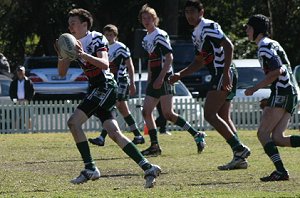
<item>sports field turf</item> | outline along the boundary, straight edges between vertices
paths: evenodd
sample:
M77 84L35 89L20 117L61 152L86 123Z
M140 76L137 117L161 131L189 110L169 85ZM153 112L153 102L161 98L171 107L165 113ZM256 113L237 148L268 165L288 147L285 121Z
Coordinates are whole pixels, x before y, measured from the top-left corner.
M217 166L228 162L232 159L230 148L216 131L207 131L207 148L200 156L196 152L196 146L188 132L173 132L172 136L163 135L159 136L163 152L161 156L147 158L153 163L160 165L162 169L162 173L153 189L144 189L143 171L129 158L108 138L105 147L98 147L91 145L91 152L102 174L99 180L79 185L70 184L69 180L78 175L83 166L81 159L70 133L0 135L0 197L175 197L300 197L300 148L280 148L279 150L286 167L290 174L290 181L263 183L259 181L259 177L269 174L274 168L271 162L264 152L256 137L256 131L243 131L239 133L241 140L251 148L252 154L249 158L250 166L247 170L217 171ZM87 133L87 137L95 137L97 133ZM299 131L288 131L289 134L299 134ZM148 143L138 147L142 149L148 147ZM130 133L125 134L132 138Z

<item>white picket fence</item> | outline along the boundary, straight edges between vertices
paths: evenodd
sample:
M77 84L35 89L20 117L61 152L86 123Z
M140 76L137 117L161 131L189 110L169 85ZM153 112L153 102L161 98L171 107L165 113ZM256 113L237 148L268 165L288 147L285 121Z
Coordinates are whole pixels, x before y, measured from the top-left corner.
M11 103L4 103L0 104L0 133L4 134L11 133L31 133L42 132L46 133L55 132L68 132L67 120L78 105L79 101L53 101L34 101L25 106ZM232 119L239 130L256 130L259 124L262 112L259 107L259 98L252 99L247 98L245 99L235 99L232 103ZM203 108L205 100L185 99L174 100L174 110L189 122L193 126L199 130L210 130L214 129L204 120ZM144 123L141 111L141 103L137 100L129 100L129 107L141 130L143 130ZM102 126L98 118L92 116L83 126L84 131L102 131ZM289 128L294 129L298 129L300 119L297 106L297 110L292 119ZM124 131L128 131L128 127L120 114L119 114L117 118L120 128ZM181 130L181 128L169 122L168 123L168 130ZM31 127L29 124L29 118L31 118ZM155 112L155 116L157 116L157 112Z

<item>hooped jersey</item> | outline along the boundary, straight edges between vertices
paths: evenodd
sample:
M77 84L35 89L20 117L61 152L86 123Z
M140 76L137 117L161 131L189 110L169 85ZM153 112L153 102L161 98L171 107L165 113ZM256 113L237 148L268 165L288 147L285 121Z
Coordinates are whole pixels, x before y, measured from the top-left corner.
M114 82L113 75L110 71L109 69L105 70L103 70L87 62L82 59L78 59L78 61L86 76L88 77L90 85L92 88L99 87L107 88L113 86L114 86ZM89 31L86 36L80 39L84 52L96 57L97 56L97 52L104 51L108 51L108 42L104 35L98 32L94 31L91 32Z
M263 37L258 44L258 58L261 65L266 75L268 72L273 71L280 68L284 71L273 83L272 81L271 90L272 92L278 94L282 95L289 94L297 94L297 90L296 87L297 85L291 70L290 63L286 54L284 50L278 42L267 37Z
M204 58L204 62L205 66L207 66L211 74L214 75L216 72L216 68L224 68L225 58L224 50L220 43L224 40L226 36L223 32L219 24L213 21L208 19L202 18L200 22L194 29L192 36L193 43L195 47L195 55L200 55Z
M129 48L127 47L122 43L118 41L116 41L116 42L110 45L108 45L109 51L108 51L110 66L110 70L114 75L116 80L123 77L128 77L128 69L125 63L125 61L129 59L131 56L131 54Z
M147 52L149 56L148 63L149 66L152 74L151 79L151 81L154 81L159 75L163 67L163 66L165 59L165 55L171 52L172 54L172 48L170 42L169 36L168 35L165 31L160 29L156 27L154 31L150 33L149 33L143 38L142 45L143 47ZM167 79L170 74L172 74L173 70L172 66L171 66L165 78L165 80Z

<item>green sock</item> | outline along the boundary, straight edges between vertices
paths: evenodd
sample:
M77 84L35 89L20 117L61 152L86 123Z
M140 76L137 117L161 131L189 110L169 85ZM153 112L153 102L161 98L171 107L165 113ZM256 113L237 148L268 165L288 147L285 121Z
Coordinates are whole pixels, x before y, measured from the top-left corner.
M269 157L274 164L276 168L277 171L281 172L285 172L287 170L284 167L283 163L281 159L277 148L273 141L269 142L264 146L265 153L269 156Z
M156 144L158 144L157 131L157 129L152 129L148 131L150 139L151 145Z
M239 151L244 148L243 147L243 146L235 135L234 134L231 138L226 141L231 147L233 151Z
M103 129L100 135L100 137L101 135L103 139L105 139L108 133L105 129Z
M126 117L124 117L124 119L127 124L130 128L130 129L134 134L136 136L141 136L140 132L136 124L136 122L131 114L130 114Z
M291 146L294 147L300 147L300 136L296 135L292 135L290 138Z
M76 145L80 153L82 158L85 165L85 169L95 170L95 164L91 156L89 146L87 141L83 141L85 142L76 143Z
M152 167L152 166L148 161L141 153L132 142L129 142L123 149L124 152L140 166L144 171Z
M190 133L193 137L199 132L194 128L185 120L180 116L179 115L175 123L178 127L179 126Z
M239 141L239 137L237 132L234 132L234 134Z

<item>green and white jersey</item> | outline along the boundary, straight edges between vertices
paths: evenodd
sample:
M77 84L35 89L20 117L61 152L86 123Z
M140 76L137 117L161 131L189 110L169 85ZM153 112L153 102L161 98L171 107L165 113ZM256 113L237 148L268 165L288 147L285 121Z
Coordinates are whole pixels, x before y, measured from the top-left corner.
M82 59L78 59L77 61L78 61L86 76L88 77L91 88L101 87L106 88L108 88L114 86L115 82L113 78L113 74L112 73L111 74L109 69L105 70L103 70L87 62ZM98 32L94 31L91 32L89 31L86 36L80 39L84 52L96 57L97 56L97 52L102 51L108 51L108 42L104 35Z
M122 43L118 41L116 41L116 42L110 45L108 45L109 50L108 53L110 65L110 70L114 75L116 80L123 77L128 77L128 69L125 63L125 61L131 57L131 54L129 48L127 47Z
M272 83L271 88L272 93L273 93L277 95L298 94L296 88L297 84L292 73L292 72L288 58L284 50L278 42L271 39L267 37L264 37L259 41L258 46L258 58L261 65L266 75L267 73L271 71L281 68L284 72Z
M165 31L160 29L156 27L154 31L150 33L147 34L143 39L142 45L144 49L148 52L149 56L149 60L148 58L150 69L152 74L151 79L151 81L154 81L159 75L162 69L164 61L165 61L165 55L171 52L172 54L172 48L170 42L169 36L168 35ZM173 70L172 66L171 66L165 78L165 81L168 77L168 76L172 74Z
M223 32L219 24L213 21L208 19L202 18L200 22L194 29L192 36L193 43L195 47L195 55L200 55L204 58L204 62L205 66L207 66L211 74L211 75L215 75L217 72L216 73L216 68L224 68L225 59L224 50L222 46L220 45L223 40L224 40L226 36Z

